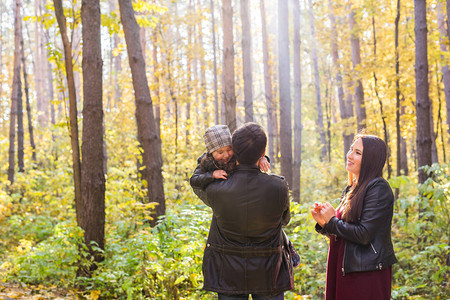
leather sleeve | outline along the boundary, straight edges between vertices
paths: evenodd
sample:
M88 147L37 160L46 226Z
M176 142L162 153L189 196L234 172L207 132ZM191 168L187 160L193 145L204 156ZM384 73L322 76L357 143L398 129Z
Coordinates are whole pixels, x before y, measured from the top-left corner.
M193 189L194 192L206 205L211 207L211 204L207 196L207 194L205 190L204 189L194 188Z
M316 222L315 228L316 232L321 234L330 238L331 235L322 227L317 223Z
M335 217L334 217L325 225L323 229L326 233L335 235L357 244L367 245L373 240L379 228L383 226L390 216L392 216L393 198L392 192L387 182L383 179L381 180L377 180L373 185L369 185L365 195L362 213L359 223L348 223Z
M289 192L289 188L287 183L284 179L281 193L282 204L284 208L284 210L282 218L282 225L285 226L290 222L290 207Z
M330 238L331 236L331 234L329 233L322 227L317 223L316 222L315 229L316 232L321 234ZM350 187L351 186L347 186L342 192L341 195L341 201L345 194L349 191Z
M200 165L201 161L206 154L203 154L202 156L198 158L197 162L197 166L193 174L190 179L190 184L194 191L195 193L195 189L205 189L207 185L208 185L214 181L214 178L212 177L213 171L203 172L202 173Z

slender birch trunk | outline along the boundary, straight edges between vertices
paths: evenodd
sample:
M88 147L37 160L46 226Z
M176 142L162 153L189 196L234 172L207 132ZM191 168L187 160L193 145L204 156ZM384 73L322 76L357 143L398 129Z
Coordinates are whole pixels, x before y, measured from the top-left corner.
M320 80L317 54L316 43L314 18L312 5L312 1L309 0L309 17L311 37L311 45L310 49L311 57L313 68L314 80L316 101L317 111L317 119L316 124L318 125L319 135L321 143L321 155L322 161L327 161L327 153L326 140L323 122L323 115L321 95L320 84Z
M448 139L447 144L450 144L450 97L447 97L447 92L449 92L450 94L450 90L449 89L448 91L446 87L446 108L447 122L447 127ZM450 0L446 0L446 4L447 28L447 37L449 41L450 39ZM447 261L450 262L450 260Z
M397 157L397 170L396 175L399 176L401 175L402 162L402 158L403 154L401 150L402 137L401 133L400 120L401 111L400 90L400 65L399 48L398 50L399 44L399 32L400 10L400 0L397 0L397 14L395 20L395 71L396 77L395 81L396 91L396 135L397 139L396 143ZM398 194L398 191L395 192Z
M145 70L145 62L139 40L139 28L135 18L131 0L119 0L120 15L124 30L130 66L133 78L133 87L135 92L136 102L136 117L139 140L142 144L143 148L143 161L147 171L148 197L150 202L158 203L152 216L152 226L156 225L157 218L165 214L166 207L165 203L162 170L161 141L157 133L156 125L153 113L152 101Z
M43 109L44 95L44 83L43 68L42 63L44 55L42 52L43 47L41 46L42 42L42 38L44 37L41 22L35 22L35 52L34 75L36 92L37 112L37 116L38 122L41 127L44 126L44 119L43 115L44 113ZM39 17L42 15L42 0L36 0L34 3L35 15Z
M24 172L24 134L23 111L23 95L22 88L20 88L19 95L17 101L17 131L18 153L17 151L18 157L18 172ZM25 60L24 48L22 26L22 20L23 19L19 18L19 24L20 32L19 30L20 49L20 53L22 65L24 73L24 77L25 89L28 88L26 79ZM19 71L20 74L20 68Z
M161 117L160 94L160 86L159 75L160 69L159 71L158 54L158 42L157 29L160 27L156 26L158 27L154 29L152 37L153 50L152 54L153 58L153 78L155 85L155 90L154 88L155 94L154 101L155 105L154 106L155 116L156 128L159 139L161 135Z
M224 80L223 85L224 89L223 94L223 101L225 105L225 115L226 123L232 133L237 129L236 111L235 79L234 62L233 32L233 15L232 0L223 0L222 8L223 10L223 62L223 72Z
M300 55L301 51L301 39L300 30L301 26L300 21L300 5L299 0L293 0L294 7L293 12L294 34L294 55L293 59L294 63L294 145L293 168L293 179L292 188L293 198L295 202L300 202L301 182L301 165L302 159L301 155L302 151L302 94L301 67L301 59Z
M356 79L356 83L354 91L355 103L355 109L357 117L357 125L358 131L366 127L366 111L364 101L364 92L360 74L356 70L360 67L361 63L360 49L359 30L356 25L354 8L351 8L349 15L349 20L351 36L351 52L353 68L354 75Z
M1 2L0 5L0 69L3 69L3 27L3 2ZM3 76L0 75L0 100L2 95L3 89ZM0 108L1 110L1 105Z
M441 61L443 62L441 70L443 74L444 92L446 104L447 114L447 125L448 139L447 144L450 144L450 69L447 58L445 60L443 54L441 56ZM448 52L447 44L450 37L447 33L446 26L444 10L443 3L438 1L437 8L438 12L437 16L438 20L438 26L440 33L440 46L441 52L444 53ZM448 5L450 2L449 0L446 1ZM447 18L450 16L448 14ZM444 158L444 162L446 161Z
M279 62L278 66L279 70L280 120L280 141L281 163L281 176L282 174L291 186L293 181L292 168L292 124L290 84L290 59L289 48L288 11L288 0L278 0L278 42L279 48L278 52Z
M428 70L427 31L426 8L426 0L414 0L415 24L415 67L416 89L416 114L417 122L416 126L417 134L417 149L418 167L430 165L432 161L431 146L432 143L430 135L431 130L430 125L430 104L429 93ZM427 173L420 169L419 172L419 182L422 183L429 177Z
M268 141L269 157L272 159L271 164L274 165L276 156L275 153L275 143L277 128L277 123L276 107L274 102L272 82L272 67L270 62L269 47L269 43L267 31L266 17L265 6L265 0L260 0L260 8L262 27L262 37L263 53L264 75L264 86L266 105L268 115L267 119Z
M26 107L27 112L28 128L30 140L30 144L32 152L32 161L36 163L36 147L34 139L34 131L32 119L31 105L30 102L29 92L28 75L26 71L25 57L24 54L23 39L22 42L22 55L23 73L25 89L25 93Z
M219 112L218 89L217 83L218 81L217 70L217 66L216 45L216 40L215 25L214 4L213 0L210 0L211 21L212 25L212 35L213 57L213 62L214 80L213 85L214 83L214 92L215 114L215 124L219 124Z
M73 68L72 53L72 44L69 40L67 35L66 18L63 11L62 0L54 0L55 15L57 20L61 35L64 51L64 56L67 82L68 86L69 104L70 113L69 114L70 135L72 152L72 159L75 194L75 202L77 221L78 225L81 226L83 217L81 213L82 209L81 194L81 168L78 126L78 118L77 105L76 92Z
M386 117L383 106L383 102L380 97L378 91L378 80L375 69L374 69L373 73L375 94L378 100L380 107L380 113L382 121L383 127L384 139L387 146L387 163L388 175L388 179L391 178L392 170L390 160L391 156L391 152L389 138L389 133L387 128ZM377 61L376 63L377 55L377 44L375 24L375 18L376 17L372 16L373 41L373 52L374 66L377 66Z
M198 24L198 37L199 49L198 53L200 56L199 60L200 64L200 82L202 102L204 109L203 114L204 112L204 128L209 127L210 121L210 113L208 109L207 85L206 80L206 70L207 68L205 60L205 55L203 39L203 28L202 24L203 16L203 12L200 0L197 0L197 9L201 15L199 19L202 20Z
M329 12L329 16L331 24L331 52L333 64L335 72L335 80L337 88L339 105L340 115L343 125L342 135L343 137L343 154L344 162L345 164L347 152L350 148L353 138L353 129L351 123L349 119L350 117L347 113L346 102L344 92L343 84L343 80L341 72L341 66L338 53L338 45L337 43L338 33L336 29L336 19L334 13L333 5L331 0L329 0L328 4Z
M433 107L433 103L434 102L430 101L430 109L429 107L430 115L430 129L431 145L431 149L432 163L438 163L438 158L436 142L437 134L434 130L434 122ZM437 83L438 85L438 80Z
M254 122L253 109L253 87L252 64L252 48L251 29L251 25L250 21L251 17L249 6L249 0L240 0L240 8L242 27L242 52L243 68L244 90L244 100L245 118L245 122Z
M12 185L14 181L15 171L15 147L16 125L17 108L18 104L18 98L21 97L21 90L20 67L20 34L21 30L20 26L21 22L20 10L21 6L21 0L15 0L14 5L14 59L13 82L12 87L11 106L10 117L9 140L9 156L8 175L8 179Z

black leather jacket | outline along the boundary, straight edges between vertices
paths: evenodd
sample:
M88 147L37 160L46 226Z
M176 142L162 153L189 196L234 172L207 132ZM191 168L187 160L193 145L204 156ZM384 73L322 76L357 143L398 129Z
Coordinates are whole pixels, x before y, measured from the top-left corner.
M214 171L220 169L212 160L208 159L204 159L207 158L207 153L203 153L197 160L197 166L193 174L190 179L190 184L193 189L204 189L211 183L219 179L214 179L212 176ZM229 175L235 170L236 166L236 162L234 156L227 165L225 169ZM270 163L270 160L268 156L265 156L268 162Z
M212 162L207 161L208 165L204 168L204 172L201 167L201 163L203 159L207 154L205 153L197 159L197 166L193 174L190 179L190 185L195 189L204 189L204 188L215 180L212 176L213 172L219 169L213 165Z
M293 288L292 264L286 244L286 240L282 230L282 225L286 225L290 219L288 191L288 185L282 177L262 173L256 166L244 165L238 165L233 173L225 180L217 180L208 185L206 190L193 188L195 193L214 211L203 259L204 289L225 294L261 294L274 295Z
M343 274L353 272L381 270L386 268L397 262L394 252L391 237L391 226L393 214L393 209L394 197L388 182L380 177L372 180L368 185L366 189L361 216L358 223L348 223L333 217L323 228L316 224L316 230L320 233L328 235L334 235L345 240L345 247L343 264L342 269Z

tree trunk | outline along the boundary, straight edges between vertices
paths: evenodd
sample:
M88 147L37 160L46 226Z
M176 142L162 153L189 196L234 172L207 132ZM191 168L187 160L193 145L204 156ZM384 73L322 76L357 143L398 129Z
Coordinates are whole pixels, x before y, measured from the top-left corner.
M415 54L415 68L416 90L416 115L417 121L416 125L417 135L417 149L418 167L429 165L431 165L431 139L430 134L431 130L430 125L430 103L429 94L427 50L427 32L426 9L426 0L414 0L415 24L415 45L416 49ZM420 169L419 172L419 183L423 183L428 177L427 173Z
M24 172L24 135L23 112L23 97L22 88L20 88L19 93L17 100L17 131L18 153L17 151L18 157L18 172ZM19 18L19 26L20 30L19 33L21 61L24 63L25 61L25 57L23 47L24 47L23 40L22 24L22 20L23 19ZM20 73L20 64L19 66L19 75ZM24 74L26 76L26 70ZM20 84L21 87L21 81ZM25 83L25 78L24 81Z
M122 92L121 89L119 82L121 77L122 68L121 59L121 53L119 52L114 58L114 70L115 68L114 77L114 107L117 108L121 101ZM118 35L114 33L114 48L118 47L120 43L120 39Z
M82 222L82 217L81 213L82 209L81 196L81 172L80 151L78 133L78 118L76 93L72 57L72 45L67 36L66 20L63 9L62 0L54 0L55 15L59 26L64 50L64 56L68 89L70 115L69 119L70 123L70 133L72 153L73 173L74 180L76 212L78 225L81 226Z
M340 115L343 124L343 128L342 132L343 140L344 153L343 157L345 163L347 152L350 148L353 137L353 129L351 125L350 117L347 113L348 110L344 96L343 80L341 72L341 67L339 59L338 50L338 46L337 41L338 33L336 29L336 22L335 18L334 11L331 0L329 0L328 4L329 12L329 16L331 24L331 52L333 64L336 75L335 74L337 88L339 105Z
M268 43L269 45L267 30L265 7L264 0L260 0L260 7L262 27L262 37L263 53L264 75L264 87L266 103L267 111L267 119L268 141L269 156L271 159L271 163L273 167L276 158L275 151L275 147L276 131L277 127L276 124L277 120L276 111L276 107L274 102L272 88L273 90L271 77L272 73L270 61L269 50Z
M444 93L446 102L447 114L447 119L448 139L447 143L450 144L450 69L448 64L448 60L441 54L441 61L444 62L442 66L443 79L444 87ZM440 33L440 48L442 53L448 52L447 44L449 40L450 36L447 36L447 31L445 27L446 26L443 3L438 1L437 8L438 12L437 16L438 20L438 25ZM445 147L443 153L445 158ZM446 2L450 5L450 0ZM446 160L444 157L444 163ZM441 111L439 109L439 114ZM443 147L445 144L443 142ZM442 139L444 138L442 135Z
M352 91L353 86L353 81L350 75L346 80L346 94L347 96L345 102L345 111L346 111L345 115L348 116L348 121L345 126L348 130L347 132L349 133L345 138L344 144L348 144L349 146L347 149L348 152L353 141L354 135L355 125L353 120L354 118L354 95ZM348 66L344 66L344 74L350 74Z
M93 242L95 242L99 248L104 249L105 226L105 185L103 139L104 130L103 130L102 83L102 66L100 26L101 26L100 0L83 0L81 10L83 49L82 65L83 83L83 113L82 158L81 170L82 172L81 180L82 186L82 214L83 214L81 227L84 231L85 242L94 258L98 262L103 260L103 254L91 248Z
M441 133L441 139L443 158L443 162L445 163L447 162L446 153L446 146L444 136L444 127L442 117L442 105L441 98L439 98L439 106L438 123L440 124L439 128Z
M191 120L191 116L190 112L191 108L191 103L190 105L192 95L191 91L192 87L192 62L194 54L197 50L195 48L193 52L193 47L188 47L186 50L186 61L187 59L186 73L186 127L185 125L186 130L185 134L186 138L186 149L189 145L189 138L190 132L189 132ZM192 45L193 26L188 26L187 31L187 35L188 45ZM188 10L192 12L194 11L193 3L191 2L194 0L189 0ZM206 127L207 119L205 114L204 124ZM206 106L203 106L204 110L207 111ZM193 92L198 94L195 91Z
M445 88L446 90L445 94L446 94L446 108L447 114L446 112L447 118L447 127L448 139L447 144L450 144L450 97L447 97L447 93L449 93L450 95L450 81L449 84L449 89L447 89L447 84ZM449 41L450 39L450 0L446 0L446 4L447 20L447 37Z
M54 161L57 161L58 157L58 148L55 142L56 140L54 126L56 124L56 120L54 100L53 76L53 72L52 67L50 62L48 61L47 73L48 79L49 98L50 112L50 119L52 127L51 128L53 145L52 146L52 153L54 157ZM30 124L31 118L31 108L32 107L28 108L29 103L27 103L27 109L29 122L30 140L31 141L32 132L33 128L31 122ZM34 158L35 160L35 151L33 151ZM34 138L33 141L34 143Z
M44 86L43 65L44 53L42 53L43 45L42 39L44 36L41 22L35 22L35 49L36 53L35 57L34 70L34 74L36 91L37 113L38 124L42 127L44 126L44 111L43 107L44 97ZM42 16L42 0L35 0L35 14L38 18Z
M242 50L243 68L244 90L244 98L245 118L245 122L254 122L253 109L253 88L252 65L252 48L250 15L249 4L249 0L240 0L240 8L242 27Z
M438 66L436 66L435 73L436 74L437 92L438 106L437 115L436 130L435 139L437 139L439 132L440 131L442 147L443 160L444 164L446 161L446 157L445 144L444 137L443 122L441 114L442 104L441 98L440 83L438 71ZM436 158L437 156L437 151L436 153ZM433 126L433 124L430 125ZM439 163L438 160L437 163Z
M15 35L14 44L14 59L13 82L12 87L11 106L10 117L9 140L9 158L8 175L8 179L12 185L14 181L15 171L15 147L16 125L16 119L18 102L18 98L21 97L21 90L20 67L20 46L21 18L20 14L21 2L20 0L15 0L14 7L14 37Z
M231 132L234 132L237 126L236 115L236 106L235 83L234 58L233 35L233 15L232 0L223 0L223 40L223 62L224 60L223 72L224 80L223 85L224 89L223 94L223 101L225 105L225 114L226 122Z
M400 162L401 166L401 170L402 170L404 175L407 176L409 175L408 163L407 148L406 138L402 136L401 139L401 147L400 145L401 151L401 160ZM405 113L405 105L402 104L401 109L401 114L400 119Z
M28 126L30 140L30 144L32 151L32 161L36 163L36 147L34 139L34 132L32 118L31 107L30 103L29 92L28 75L26 71L26 61L24 53L24 43L23 38L22 36L21 48L21 52L23 72L25 90L26 108L27 112Z
M430 109L429 107L430 115L430 131L431 143L432 141L431 147L432 163L438 163L438 157L436 143L437 133L435 133L434 128L434 123L433 108L433 104L431 100L430 103ZM439 83L437 80L437 84Z
M168 53L166 58L167 66L167 76L168 86L170 98L174 105L174 113L173 111L175 122L175 135L174 139L175 147L175 154L179 153L178 152L178 134L179 136L178 130L179 126L178 125L178 101L174 91L175 81L173 77L172 79L172 68L171 64L172 62L172 58L170 52L172 50L168 50ZM175 161L175 175L177 172L177 165L178 165L177 161ZM169 108L169 103L168 106Z
M326 123L326 143L327 155L327 159L330 164L331 160L331 120L333 116L334 118L333 109L333 100L331 84L331 73L329 69L328 68L327 77L327 82L325 86L326 87L325 92L325 101Z
M293 181L292 168L292 127L290 83L290 57L289 50L288 7L288 0L278 0L278 39L279 49L278 53L279 61L279 70L280 120L280 136L281 168L281 176L282 174L291 186Z
M195 99L195 103L197 107L201 107L202 104L199 98L200 91L199 86L199 82L200 82L199 78L198 67L198 55L196 55L198 54L192 55L192 70L191 70L193 77L192 83L192 87L193 95ZM198 40L198 35L195 35L195 36L193 40L193 47L195 50L195 52L198 52L199 45ZM200 113L199 113L197 114L196 115L196 124L199 128L200 126ZM181 40L179 31L177 29L177 41ZM206 121L205 114L203 114L204 120L203 125L206 126ZM178 44L177 46L177 50L179 48ZM195 25L194 27L194 33L195 31ZM203 128L206 130L206 127Z
M316 100L317 112L317 122L321 144L321 157L322 161L327 161L327 153L326 140L323 122L323 114L321 97L319 72L318 63L316 43L315 36L315 28L312 4L312 0L309 0L309 13L311 37L311 45L310 49L311 57L313 68L314 80Z
M113 101L112 107L117 108L120 101L121 93L119 82L119 76L122 70L121 65L121 52L119 52L115 56L113 50L118 48L120 41L118 34L114 33L111 38L112 39L111 48L111 54L110 52L112 62L111 63L111 70L110 74L112 81L112 85L108 88L112 88L111 95L111 101ZM112 13L117 11L117 2L114 0L108 0L109 12Z
M152 226L156 225L157 218L165 214L166 209L165 204L163 183L162 170L161 140L158 136L153 112L152 103L145 70L145 63L139 40L139 28L135 18L131 0L119 0L120 15L124 30L130 67L132 72L133 84L136 100L136 116L139 140L142 142L143 150L143 161L147 171L147 178L149 202L157 202L156 210L152 215Z
M3 26L3 3L4 2L0 3L0 67L3 67ZM3 76L0 76L0 98L1 100L3 89Z
M354 92L355 96L355 109L357 117L357 125L358 131L366 127L366 113L364 101L364 94L363 87L361 79L361 75L356 70L360 67L361 63L360 50L359 30L356 26L355 17L355 12L353 7L349 14L349 20L351 36L351 52L354 76L356 81Z
M158 50L158 44L157 31L158 27L154 29L152 37L153 49L152 56L153 54L153 77L155 84L155 96L156 96L154 108L155 112L155 116L156 128L159 139L161 135L160 129L161 123L161 119L160 96L160 90L159 75Z
M73 48L73 53L81 53L82 42L81 39L82 39L81 26L76 26L71 33L71 44ZM79 67L74 69L74 80L76 89L75 89L77 97L76 96L77 101L77 105L80 105L82 102L82 81L81 79L82 75ZM79 117L81 117L81 113L79 111Z
M293 0L294 7L293 12L294 36L294 51L293 55L294 67L294 145L293 168L293 177L292 188L293 200L298 203L300 202L301 180L301 165L302 159L301 155L302 151L302 138L302 96L301 65L301 59L300 55L301 51L301 39L300 30L301 26L300 21L300 5L299 0Z
M380 107L380 112L383 125L384 138L387 148L387 163L388 175L388 179L392 177L391 176L392 170L390 161L391 153L389 139L389 135L386 122L386 115L384 114L383 103L379 95L378 90L378 81L375 70L373 72L375 94L378 100ZM377 52L377 42L376 37L375 20L375 16L372 16L373 39L373 52L374 66L377 66L376 58Z
M206 85L206 68L207 68L205 60L205 54L203 40L203 30L202 26L203 14L203 10L201 6L200 0L197 0L197 9L201 14L199 19L202 20L197 23L198 27L198 38L199 48L198 55L200 55L199 61L200 63L200 81L202 101L202 106L205 108L203 112L204 114L204 128L209 127L210 121L209 122L210 117L210 113L208 110L207 83Z
M217 71L217 67L216 46L216 40L215 27L214 4L213 0L210 0L211 19L212 25L212 38L213 56L213 60L214 80L214 84L215 114L215 124L219 124L219 109L218 92L217 81L218 83Z
M401 107L400 94L400 72L399 51L398 46L399 48L399 32L400 10L400 0L397 0L397 14L395 20L395 70L396 78L395 82L396 90L396 135L397 139L396 143L397 157L397 171L396 175L399 176L401 175L401 169L402 165L401 163L403 154L401 150L401 145L402 139L400 123L400 111ZM396 191L396 195L398 195L398 188Z

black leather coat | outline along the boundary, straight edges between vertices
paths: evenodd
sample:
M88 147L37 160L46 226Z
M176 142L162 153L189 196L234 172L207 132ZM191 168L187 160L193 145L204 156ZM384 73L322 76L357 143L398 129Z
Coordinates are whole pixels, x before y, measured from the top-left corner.
M208 155L205 153L197 159L197 166L193 174L190 179L190 184L193 189L202 189L207 188L205 187L216 180L212 176L213 172L218 169L211 160L207 159L203 159ZM203 162L203 167L202 165Z
M382 270L397 262L394 252L391 237L391 226L393 214L393 209L394 197L388 182L382 178L374 178L368 185L366 189L361 216L358 223L348 223L333 217L323 228L316 224L316 230L323 234L330 235L334 235L345 240L345 247L343 264L342 269L343 274L353 272Z
M282 231L282 225L286 225L290 219L288 191L288 185L281 176L263 174L256 166L244 165L238 165L235 171L225 180L217 180L208 185L206 190L193 188L196 193L213 211L213 215L203 260L204 289L225 294L261 294L274 295L293 288L293 282L292 265L286 245L286 240Z

